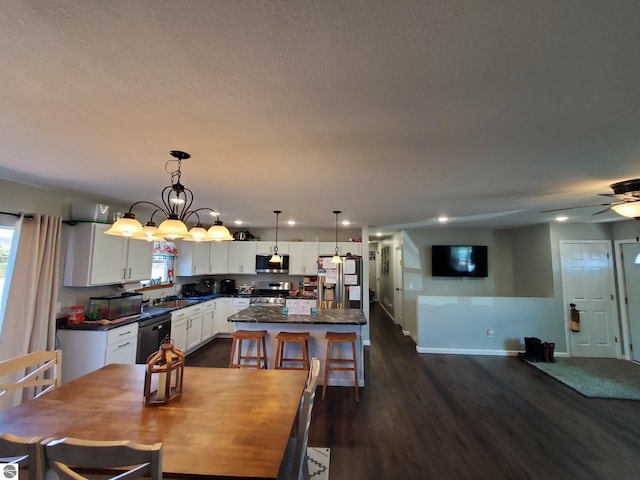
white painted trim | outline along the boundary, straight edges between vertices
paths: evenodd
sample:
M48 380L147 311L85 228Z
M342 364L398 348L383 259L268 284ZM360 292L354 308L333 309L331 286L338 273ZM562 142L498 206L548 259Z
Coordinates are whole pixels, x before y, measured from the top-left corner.
M402 332L404 336L411 336L411 332L407 330L404 330L403 328Z
M627 306L625 302L627 295L625 278L624 277L624 266L622 256L622 244L631 243L636 243L635 239L627 240L615 240L614 245L615 267L618 290L618 309L621 315L620 322L622 326L622 332L620 338L620 343L624 342L624 354L619 357L628 360L632 360L631 352L629 347L632 340L630 332L630 320L628 316Z
M441 354L464 355L473 355L496 356L516 356L520 351L502 350L494 350L472 349L456 349L420 347L416 346L417 353L430 354ZM554 352L554 357L563 357L568 358L570 355L566 352Z
M370 346L371 344L370 340L366 339L368 340L363 340L363 346Z

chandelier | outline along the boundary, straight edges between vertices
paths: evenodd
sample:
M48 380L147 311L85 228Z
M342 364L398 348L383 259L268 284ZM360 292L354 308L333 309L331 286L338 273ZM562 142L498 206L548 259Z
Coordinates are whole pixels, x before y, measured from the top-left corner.
M171 176L170 184L161 191L162 205L147 201L139 201L132 204L127 212L110 227L105 233L107 234L151 241L156 240L171 240L182 239L188 241L221 241L234 240L229 231L220 220L218 212L210 208L201 208L190 210L193 203L193 192L181 184L181 161L190 158L190 154L180 151L171 151L170 153L175 159L171 159L166 162L165 169ZM144 226L137 220L133 210L137 205L149 205L155 208L149 220ZM206 229L201 221L199 213L207 212L217 217L212 226ZM154 217L157 213L164 218L158 227L154 221ZM168 171L169 162L177 162L177 169L173 171ZM195 222L191 230L187 227L186 223L192 216Z

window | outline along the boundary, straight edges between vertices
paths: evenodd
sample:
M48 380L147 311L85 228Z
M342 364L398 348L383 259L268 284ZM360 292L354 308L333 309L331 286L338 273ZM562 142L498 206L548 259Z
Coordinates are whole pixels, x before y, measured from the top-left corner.
M152 281L160 281L157 283L173 283L174 279L174 265L175 257L177 254L177 249L174 242L154 241L151 278Z
M10 270L9 266L15 253L15 247L13 250L12 247L14 232L14 228L12 227L0 225L0 328L4 317L4 306L8 292L5 288L5 284L9 287L6 281L8 273L10 274Z

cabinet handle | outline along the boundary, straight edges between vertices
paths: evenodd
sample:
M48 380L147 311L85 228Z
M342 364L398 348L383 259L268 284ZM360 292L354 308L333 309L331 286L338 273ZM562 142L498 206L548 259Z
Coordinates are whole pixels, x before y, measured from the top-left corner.
M131 333L131 331L128 331L123 333L117 334L120 336L122 336L127 335Z
M196 271L196 267L195 264L192 268L192 274L194 274L195 276Z
M123 272L122 277L124 279L128 278L126 276L126 268L123 268Z
M126 343L119 345L118 344L118 348L121 348L126 346L130 344L132 342L126 342Z
M128 271L129 273L128 278L131 278L132 276L132 268L130 267L129 266Z

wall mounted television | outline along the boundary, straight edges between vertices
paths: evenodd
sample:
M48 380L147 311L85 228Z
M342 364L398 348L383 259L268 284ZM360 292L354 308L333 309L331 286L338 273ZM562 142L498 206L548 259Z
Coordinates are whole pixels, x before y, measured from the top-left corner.
M431 254L432 276L443 277L467 277L482 278L488 276L488 250L487 246L479 245L432 245Z

